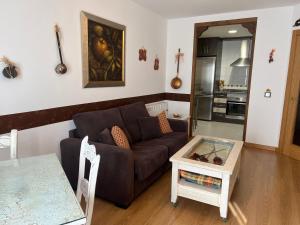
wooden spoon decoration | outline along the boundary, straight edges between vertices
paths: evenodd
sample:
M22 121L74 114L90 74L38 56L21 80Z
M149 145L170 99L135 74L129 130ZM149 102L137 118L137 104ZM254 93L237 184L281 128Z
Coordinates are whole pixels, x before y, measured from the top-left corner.
M58 25L55 25L55 30L57 42L59 52L60 60L60 64L57 65L55 69L56 73L59 74L65 74L67 72L67 68L65 64L64 65L62 57L61 48L59 34L59 29Z
M171 83L171 87L175 89L179 89L182 85L182 80L178 77L179 75L179 69L180 61L180 57L184 56L183 55L180 51L180 47L178 50L178 54L176 55L177 65L177 72L176 77L172 79Z

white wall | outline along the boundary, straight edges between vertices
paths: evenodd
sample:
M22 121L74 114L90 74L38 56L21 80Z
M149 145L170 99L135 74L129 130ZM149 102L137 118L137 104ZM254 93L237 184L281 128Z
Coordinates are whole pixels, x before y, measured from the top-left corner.
M300 4L294 6L293 18L293 22L294 22L299 19L300 19Z
M194 23L213 21L234 19L252 17L258 17L256 38L253 67L248 119L248 123L246 141L248 142L271 146L278 146L280 130L282 111L283 106L290 48L293 7L276 8L247 11L221 14L188 18L172 19L168 21L167 41L166 92L185 93L190 93L191 89L192 56L193 46ZM180 76L183 81L182 89L176 90L171 88L169 84L176 71L176 66L174 62L174 55L179 47L185 55L184 62L181 66L180 71ZM275 62L271 64L268 63L268 56L272 48L276 48L275 58ZM264 91L268 88L272 89L272 99L264 98ZM182 107L177 107L178 111L187 111L189 106L182 104Z
M0 15L1 15L0 26L2 31L0 37L0 56L4 55L18 64L21 74L17 79L9 80L0 75L1 104L0 109L0 115L15 113L83 103L165 92L165 78L166 20L150 11L143 8L129 0L87 0L83 1L77 0L30 0L24 1L12 0L1 2ZM81 10L127 26L126 41L126 87L82 89L81 47L80 14ZM68 135L68 131L73 125L69 120L67 122L21 131L19 147L20 155L23 156L53 152L59 153L59 141ZM59 76L53 71L59 61L54 30L54 23L58 23L62 31L62 47L64 58L69 70L66 75ZM148 62L138 62L138 49L144 46L148 51ZM160 59L160 68L158 72L153 70L154 59L157 54Z

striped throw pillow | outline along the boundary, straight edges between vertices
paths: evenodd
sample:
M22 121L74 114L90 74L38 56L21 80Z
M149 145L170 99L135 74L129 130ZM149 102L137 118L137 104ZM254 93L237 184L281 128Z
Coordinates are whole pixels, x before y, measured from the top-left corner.
M162 133L165 134L173 132L173 130L172 130L169 122L166 115L165 111L161 112L158 116L160 127Z
M117 126L113 126L111 130L111 133L114 140L117 146L121 147L119 148L130 149L129 141L128 141L127 137L124 132L121 128Z

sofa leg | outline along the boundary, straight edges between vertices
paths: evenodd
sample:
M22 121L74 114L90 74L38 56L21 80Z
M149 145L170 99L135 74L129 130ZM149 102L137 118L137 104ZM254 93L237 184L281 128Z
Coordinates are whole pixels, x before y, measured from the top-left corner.
M115 203L115 207L116 206L123 209L127 209L130 205L131 203L124 205L126 204L123 204Z

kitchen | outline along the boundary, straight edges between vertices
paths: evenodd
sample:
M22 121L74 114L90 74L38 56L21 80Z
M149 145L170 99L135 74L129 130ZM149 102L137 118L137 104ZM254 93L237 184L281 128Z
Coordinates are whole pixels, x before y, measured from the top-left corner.
M249 73L251 66L252 35L247 28L243 27L240 23L236 25L216 26L209 27L199 38L198 36L197 53L195 64L194 98L193 105L193 135L197 134L222 137L239 140L243 140L248 100L248 89L250 81L250 77Z

